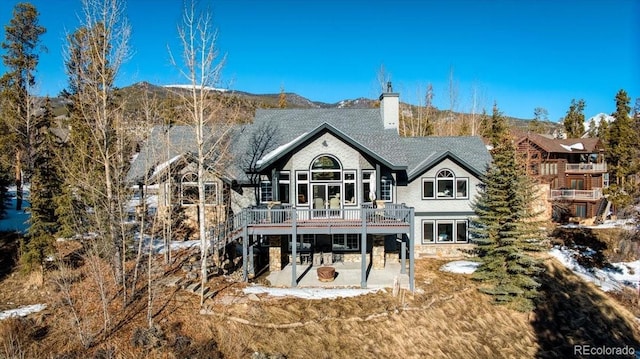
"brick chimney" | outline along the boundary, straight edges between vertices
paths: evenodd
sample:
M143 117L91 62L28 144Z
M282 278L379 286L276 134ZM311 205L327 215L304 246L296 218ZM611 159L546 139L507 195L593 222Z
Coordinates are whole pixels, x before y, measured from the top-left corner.
M383 121L384 129L390 129L395 128L399 133L399 94L393 92L392 86L391 82L387 82L387 87L386 91L381 94L379 98L380 102L380 113Z

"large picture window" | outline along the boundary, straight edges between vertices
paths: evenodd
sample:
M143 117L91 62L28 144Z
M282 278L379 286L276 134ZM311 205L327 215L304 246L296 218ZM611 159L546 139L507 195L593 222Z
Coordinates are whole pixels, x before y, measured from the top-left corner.
M422 220L422 244L437 243L468 243L468 220L444 220Z
M341 181L341 166L337 159L331 156L325 156L327 155L318 157L314 160L311 166L311 174L312 180L317 181Z
M360 242L358 234L334 234L332 240L332 250L358 250Z

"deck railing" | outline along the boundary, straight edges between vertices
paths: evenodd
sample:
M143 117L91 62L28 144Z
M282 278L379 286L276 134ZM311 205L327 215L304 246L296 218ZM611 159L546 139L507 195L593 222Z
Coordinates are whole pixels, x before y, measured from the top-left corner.
M591 200L595 200L599 199L603 197L601 188L596 188L591 190L577 190L573 189L555 190L550 190L550 199L555 200L566 199Z
M565 167L565 172L589 173L598 173L607 171L607 163L567 163Z

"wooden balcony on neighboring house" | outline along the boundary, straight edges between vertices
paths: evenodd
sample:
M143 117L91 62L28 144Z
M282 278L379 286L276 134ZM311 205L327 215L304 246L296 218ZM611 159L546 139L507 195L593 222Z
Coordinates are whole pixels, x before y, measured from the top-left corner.
M607 163L567 163L565 167L565 173L607 173Z
M551 190L550 193L549 199L554 200L582 200L593 201L601 199L603 197L602 188L595 188L590 190L565 189L555 190Z

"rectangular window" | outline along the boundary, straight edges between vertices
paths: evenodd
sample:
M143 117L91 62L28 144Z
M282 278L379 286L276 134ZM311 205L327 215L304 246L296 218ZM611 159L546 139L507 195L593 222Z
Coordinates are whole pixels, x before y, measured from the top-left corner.
M362 203L370 203L375 197L375 193L372 193L371 188L372 190L371 184L375 179L374 171L366 170L362 172Z
M279 194L280 199L279 199L281 203L290 203L290 175L288 171L284 171L279 173L279 180L278 178L279 186L279 191L278 196Z
M437 234L438 242L453 242L453 223L451 222L446 222L438 221L437 226Z
M465 220L460 220L456 221L456 242L467 242L468 238L467 229L467 221Z
M198 184L192 182L182 183L182 196L181 201L182 205L197 205L199 201L199 197ZM212 205L217 204L217 183L204 183L205 199L205 205Z
M389 202L392 201L392 192L393 185L392 178L385 178L384 176L381 180L380 189L381 200Z
M422 198L425 199L431 199L435 198L434 184L434 180L432 179L423 179L422 186Z
M269 202L273 200L272 193L272 186L270 181L262 181L260 184L260 202L262 203Z
M576 204L575 207L575 213L576 217L585 218L586 218L586 204Z
M571 189L580 190L584 190L584 179L571 179L570 182L570 187Z
M456 179L456 198L467 198L468 196L468 179Z
M333 234L332 237L332 250L358 250L360 242L358 234Z
M304 171L305 172L297 172L297 205L305 206L308 205L308 172Z
M344 205L355 205L357 196L356 195L356 175L355 171L344 171L344 189L345 193L344 198Z
M434 221L430 221L424 220L422 223L422 243L433 243L434 241Z
M438 198L453 198L454 194L453 179L438 179L437 182L437 194Z

